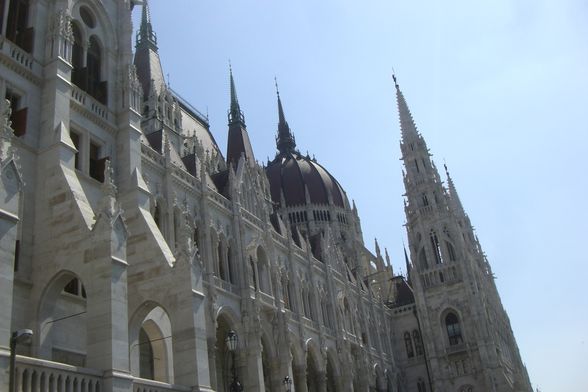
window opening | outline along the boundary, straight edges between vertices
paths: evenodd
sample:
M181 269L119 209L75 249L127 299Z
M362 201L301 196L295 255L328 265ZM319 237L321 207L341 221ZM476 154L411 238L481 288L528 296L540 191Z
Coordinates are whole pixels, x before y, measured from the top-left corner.
M450 346L457 345L463 343L463 341L460 324L457 316L453 313L449 313L445 319L446 328Z
M6 37L27 52L31 54L33 47L34 30L33 27L27 27L30 7L30 0L12 0L9 5L6 32Z
M24 135L26 133L27 121L27 108L22 108L22 99L20 95L8 89L6 92L5 98L9 101L11 110L11 117L10 115L11 127L15 136L19 137Z
M414 352L412 340L409 332L408 331L404 333L404 338L405 346L408 358L413 358L414 356Z
M444 261L442 256L441 249L439 243L438 237L434 231L431 231L430 235L432 248L435 258L436 264L443 264Z
M416 353L417 357L423 355L424 351L421 336L418 330L414 330L413 333L413 339Z
M70 137L76 149L74 160L75 169L81 170L80 151L80 135L72 131L70 131Z

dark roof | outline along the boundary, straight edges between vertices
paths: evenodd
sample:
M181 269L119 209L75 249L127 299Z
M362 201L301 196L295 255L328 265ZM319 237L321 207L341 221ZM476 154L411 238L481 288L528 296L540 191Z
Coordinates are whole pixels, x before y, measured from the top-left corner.
M281 203L281 193L283 192L286 204L286 206L293 206L306 204L305 186L308 190L311 204L328 204L330 194L334 205L344 208L348 205L346 194L335 178L323 167L314 160L303 156L295 151L288 152L279 154L273 161L269 163L266 169L266 173L268 177L272 199L276 203Z
M388 305L392 307L396 307L411 304L415 302L414 294L412 289L404 278L403 276L395 276L392 283L394 288L394 297L390 299Z

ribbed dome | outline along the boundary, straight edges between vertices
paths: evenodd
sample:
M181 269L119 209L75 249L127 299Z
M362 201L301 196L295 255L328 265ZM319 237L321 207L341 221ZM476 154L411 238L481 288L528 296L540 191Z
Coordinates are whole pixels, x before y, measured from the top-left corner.
M296 151L289 151L284 153L280 153L273 161L268 164L266 171L269 180L272 199L275 203L281 203L281 193L283 193L287 207L306 204L305 187L307 187L311 204L328 204L330 196L334 205L343 208L349 205L345 192L334 177L324 168L314 160L301 155Z

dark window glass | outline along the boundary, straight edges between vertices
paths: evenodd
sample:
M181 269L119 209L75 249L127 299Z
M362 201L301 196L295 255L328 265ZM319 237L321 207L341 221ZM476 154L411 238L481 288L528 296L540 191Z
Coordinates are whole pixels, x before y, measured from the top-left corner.
M457 345L463 343L463 341L460 324L457 316L453 313L449 313L445 319L446 328L450 346Z

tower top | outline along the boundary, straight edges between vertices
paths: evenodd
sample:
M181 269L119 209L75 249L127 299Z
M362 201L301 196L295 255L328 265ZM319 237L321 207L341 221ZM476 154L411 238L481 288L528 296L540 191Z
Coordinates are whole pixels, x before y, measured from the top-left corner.
M152 26L148 0L144 0L142 11L141 23L140 28L137 34L136 43L137 46L145 44L149 44L157 51L157 38Z
M230 86L230 107L228 115L229 124L240 123L245 127L245 121L243 113L240 108L237 95L236 90L232 68L232 67L229 61Z
M279 120L278 127L278 134L276 140L277 148L280 153L284 153L291 152L295 151L296 146L295 139L285 118L284 112L278 86L277 79L275 79L276 91L277 95Z
M400 88L397 80L396 75L393 74L393 78L396 90L397 102L400 120L402 142L403 141L415 140L420 139L420 135L418 131L409 108L402 92Z

